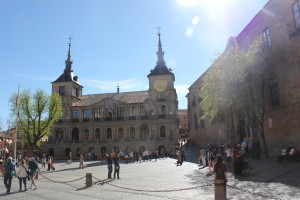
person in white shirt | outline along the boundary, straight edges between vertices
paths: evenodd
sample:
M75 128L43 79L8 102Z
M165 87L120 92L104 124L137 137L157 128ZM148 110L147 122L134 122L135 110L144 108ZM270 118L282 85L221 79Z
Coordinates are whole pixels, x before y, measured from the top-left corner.
M22 183L23 181L25 191L27 191L27 185L26 181L28 176L28 165L27 167L26 162L23 158L21 161L21 163L17 170L17 176L19 180L19 191L22 191Z

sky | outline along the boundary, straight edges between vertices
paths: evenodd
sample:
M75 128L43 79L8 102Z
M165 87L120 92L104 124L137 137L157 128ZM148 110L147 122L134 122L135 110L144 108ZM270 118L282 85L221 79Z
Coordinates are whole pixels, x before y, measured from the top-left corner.
M1 77L0 120L5 121L9 116L9 98L13 93L17 93L19 84L21 90L29 89L33 92L37 89L42 89L51 95L51 82L55 81L64 71L68 48L68 37L72 36L71 52L73 63L74 74L78 76L78 81L84 86L82 94L113 93L117 91L117 83L121 92L148 90L148 80L147 76L156 65L158 44L157 27L160 27L162 46L167 67L172 68L175 78L175 82L179 103L179 109L186 109L188 88L211 64L216 55L224 50L229 37L238 35L256 14L261 10L268 0L89 0L85 1L79 0L0 0L0 69Z

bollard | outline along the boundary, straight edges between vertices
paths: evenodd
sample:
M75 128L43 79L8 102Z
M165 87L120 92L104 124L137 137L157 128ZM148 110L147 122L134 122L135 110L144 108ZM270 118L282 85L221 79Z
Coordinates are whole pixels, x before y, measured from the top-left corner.
M226 197L226 184L225 180L221 179L216 179L214 183L215 185L215 200L224 200L228 199Z
M86 173L86 188L89 187L93 186L92 185L92 173Z

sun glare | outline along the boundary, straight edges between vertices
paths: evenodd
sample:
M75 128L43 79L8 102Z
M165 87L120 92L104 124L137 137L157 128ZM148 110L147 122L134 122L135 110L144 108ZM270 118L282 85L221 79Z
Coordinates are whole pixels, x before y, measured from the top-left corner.
M177 1L181 6L190 7L196 6L199 2L199 0L177 0Z

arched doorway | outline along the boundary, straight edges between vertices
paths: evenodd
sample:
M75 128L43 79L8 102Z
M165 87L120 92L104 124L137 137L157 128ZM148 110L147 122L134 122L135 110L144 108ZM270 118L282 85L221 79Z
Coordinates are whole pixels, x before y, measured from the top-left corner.
M106 147L102 147L101 150L102 155L103 154L107 153L107 148Z
M81 154L83 154L82 150L79 146L79 148L77 148L77 157L80 157Z
M65 155L66 157L69 156L69 155L71 151L71 149L70 148L66 148L65 151Z
M50 148L48 152L50 154L48 155L54 157L54 149L52 148Z
M73 128L72 133L72 140L75 141L79 141L79 129L77 128Z
M164 145L160 145L159 148L159 155L165 155L165 146Z
M139 148L139 152L142 156L142 154L145 150L145 147L144 146L140 146Z

